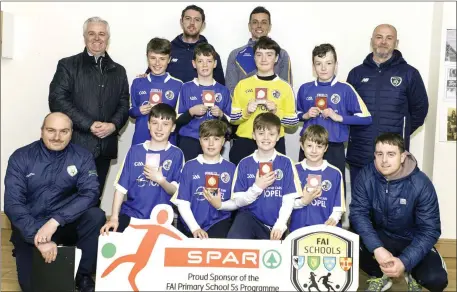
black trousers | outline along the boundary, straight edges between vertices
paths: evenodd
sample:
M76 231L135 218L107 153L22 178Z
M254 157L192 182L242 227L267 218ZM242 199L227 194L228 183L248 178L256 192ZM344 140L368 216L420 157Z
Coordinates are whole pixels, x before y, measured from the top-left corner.
M419 264L410 271L414 279L421 285L432 292L441 292L448 286L448 277L444 262L436 249L432 248ZM382 277L383 274L373 254L369 252L361 239L360 244L360 268L368 274L369 276ZM398 257L402 252L411 242L405 240L393 239L381 231L377 231L378 235L384 246L394 256Z
M344 150L344 143L337 143L329 142L327 151L325 153L323 158L326 160L331 164L336 167L341 171L343 180L344 190L346 190L345 182L345 168L346 160ZM304 152L300 147L299 157L299 161L302 161L305 157Z
M229 153L229 157L230 161L236 165L244 158L252 154L257 149L257 145L255 140L246 138L239 138L234 139L232 146ZM284 137L281 137L275 145L275 149L286 156L285 141Z
M111 162L111 159L99 156L95 160L95 161L97 172L99 183L99 192L100 190L99 197L99 201L97 206L99 207L101 203L101 198L103 194L104 187L106 182L106 178L108 174Z
M213 225L206 231L208 235L209 238L226 238L232 224L232 221L230 217L228 218L220 221ZM194 238L193 234L185 227L185 223L182 222L182 220L178 219L177 227L179 231L180 231L189 238Z
M51 240L58 245L75 245L82 250L82 256L77 273L83 275L90 275L95 272L96 266L98 246L98 239L101 228L106 221L105 213L99 208L94 207L87 210L75 221L57 229ZM11 240L14 246L13 255L16 259L18 279L22 291L26 292L31 291L32 265L33 250L36 249L35 245L26 242L18 230L13 225L13 230Z

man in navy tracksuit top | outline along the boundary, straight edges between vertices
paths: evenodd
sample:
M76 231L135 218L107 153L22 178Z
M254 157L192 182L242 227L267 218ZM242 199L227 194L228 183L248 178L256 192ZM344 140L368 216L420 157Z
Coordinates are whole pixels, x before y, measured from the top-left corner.
M18 278L22 291L31 291L32 265L32 255L36 247L47 263L53 262L56 258L58 249L56 244L75 245L82 250L82 256L76 278L76 285L81 292L95 291L95 284L90 275L95 271L99 231L105 220L105 213L97 207L99 195L99 183L94 159L92 154L84 148L70 142L72 134L72 122L69 117L56 111L45 118L42 128L41 139L17 150L10 157L5 177L5 201L4 210L12 224L12 231L11 241L14 246L13 254L16 258L16 262Z
M371 41L373 52L367 56L362 65L357 66L349 73L347 81L355 88L368 108L373 120L371 125L360 126L352 125L350 129L350 133L346 160L350 166L351 186L359 170L365 165L371 162L373 157L375 138L380 134L388 132L399 133L405 140L405 148L409 150L410 140L410 135L423 124L428 111L428 99L424 83L418 70L407 64L399 50L395 49L398 44L396 28L387 24L382 24L375 28Z
M379 136L375 142L375 158L373 162L363 168L355 180L350 207L349 218L353 229L360 237L360 268L373 278L368 280L369 285L367 291L386 291L392 284L390 278L397 278L404 275L408 285L408 291L421 291L421 285L432 292L444 290L448 283L448 278L445 263L434 246L440 237L441 230L439 206L436 191L430 179L418 168L415 158L405 150L403 138L398 134L386 133Z
M194 50L197 45L201 43L208 43L207 39L202 35L199 34L203 29L205 25L205 14L203 9L195 5L190 5L183 10L181 16L180 23L183 33L177 36L171 43L171 61L167 69L167 71L174 77L179 79L185 83L191 81L198 76L195 69L192 65ZM221 60L219 54L217 54L217 65L214 71L214 79L220 84L225 85L225 80ZM150 72L149 67L146 73Z

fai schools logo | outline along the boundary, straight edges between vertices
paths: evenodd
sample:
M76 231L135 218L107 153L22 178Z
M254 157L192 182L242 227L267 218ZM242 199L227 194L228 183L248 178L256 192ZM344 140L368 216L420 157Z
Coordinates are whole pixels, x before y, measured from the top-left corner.
M357 248L352 240L331 232L319 231L299 236L291 240L292 253L291 254L291 280L294 287L299 291L313 291L350 291L352 285L354 281L358 281L354 276L352 265L354 254L354 248Z

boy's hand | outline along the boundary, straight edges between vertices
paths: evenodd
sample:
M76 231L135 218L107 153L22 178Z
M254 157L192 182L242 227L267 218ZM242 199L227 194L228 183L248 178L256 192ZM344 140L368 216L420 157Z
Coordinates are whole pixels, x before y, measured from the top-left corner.
M222 117L223 115L223 113L221 109L216 105L215 104L212 108L211 106L211 111L210 111L213 116L216 117Z
M163 182L165 179L165 178L162 173L162 166L159 167L159 168L148 166L150 165L145 165L144 169L144 173L146 178L159 184Z
M112 227L113 228L113 232L116 232L119 225L119 223L118 219L119 218L111 217L109 221L107 221L103 227L102 227L100 231L100 235L105 235L103 234L109 235L109 231Z
M205 198L215 209L219 209L220 208L222 204L222 200L220 190L219 188L217 192L217 195L214 196L212 193L205 188L204 187L203 193Z
M325 118L331 118L333 121L338 122L342 122L343 120L342 116L338 115L340 114L335 113L333 109L331 108L327 108L322 111L322 116Z
M273 240L280 240L284 232L284 231L280 230L282 229L277 229L273 228L270 234L270 239Z
M337 224L335 220L331 218L329 218L325 223L325 225L332 226L336 226L336 224Z
M257 100L251 99L248 104L247 109L248 114L251 114L256 111L258 105L256 101Z
M308 114L308 119L310 118L314 118L318 116L320 113L320 109L316 107L311 107L308 111L303 117L306 119L305 115Z
M193 232L194 239L195 238L206 239L208 238L208 234L203 230L201 229L199 229Z
M316 198L321 196L322 192L322 189L320 185L309 192L308 192L307 188L310 186L306 185L305 186L303 189L301 200L304 205L308 205Z
M257 170L255 184L260 188L263 190L264 190L273 184L276 179L276 175L274 171L270 171L270 172L262 176L259 175L259 170Z
M204 115L207 111L208 107L207 107L202 104L199 104L194 106L189 109L189 113L193 116L200 116Z
M266 106L268 110L269 111L273 113L274 114L276 113L277 109L276 103L272 102L274 101L267 100L266 102Z
M151 104L146 104L139 107L140 111L140 112L142 115L146 115L149 114L150 110L151 112L152 106Z

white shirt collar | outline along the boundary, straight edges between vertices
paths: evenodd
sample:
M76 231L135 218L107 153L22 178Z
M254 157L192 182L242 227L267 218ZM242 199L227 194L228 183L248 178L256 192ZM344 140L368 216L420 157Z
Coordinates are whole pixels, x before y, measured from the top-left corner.
M300 163L304 170L308 169L314 171L319 171L319 170L323 171L327 168L328 164L327 160L323 160L323 162L321 166L315 167L308 166L306 162L306 159L305 159L300 162L302 163Z
M149 149L150 143L151 141L150 140L146 140L143 144L143 148L144 146L145 150L158 151L163 151L161 150L153 150ZM173 145L169 142L168 142L165 148L165 149L162 150L166 151Z
M197 86L201 86L200 85L198 81L198 78L194 78L193 81ZM212 85L213 87L216 83L215 79L213 77L213 81Z
M223 158L221 154L220 157L218 161L208 161L204 159L203 154L199 154L196 159L197 159L197 161L201 164L219 164L217 163L221 164L224 159Z
M265 161L260 161L260 160L257 155L258 155L258 150L255 150L253 154L252 155L253 158L255 162L260 163L258 162L263 162ZM274 150L274 152L272 156L268 161L274 161L277 155L278 154L276 150Z

